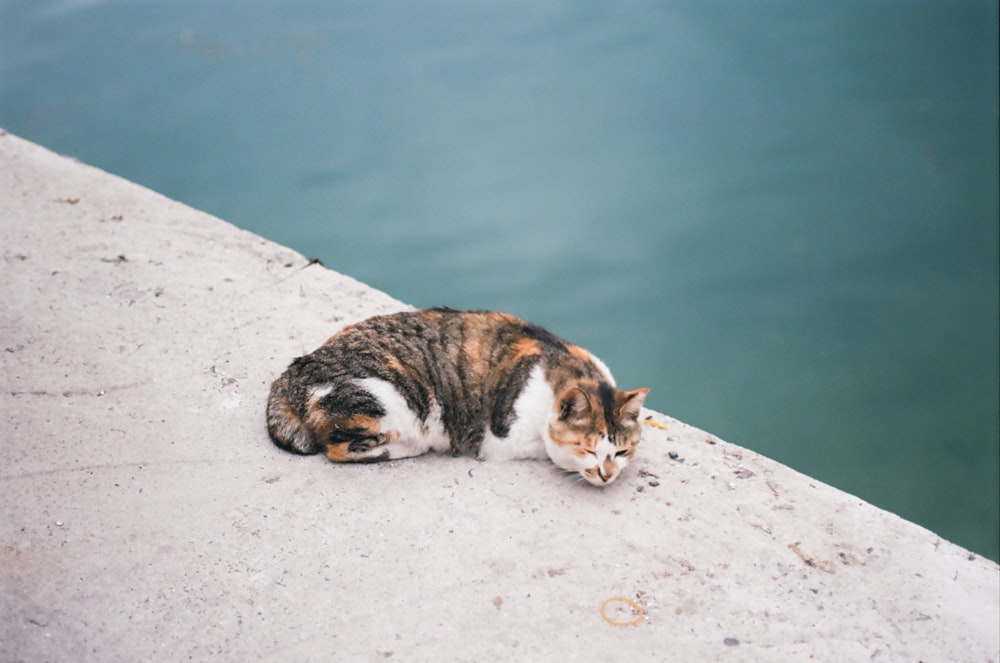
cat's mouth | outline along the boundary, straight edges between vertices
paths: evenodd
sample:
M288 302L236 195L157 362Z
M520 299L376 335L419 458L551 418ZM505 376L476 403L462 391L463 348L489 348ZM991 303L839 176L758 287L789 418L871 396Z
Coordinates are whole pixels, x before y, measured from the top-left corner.
M589 483L599 487L603 487L613 482L620 474L620 468L615 464L606 462L584 470L580 472L581 476Z

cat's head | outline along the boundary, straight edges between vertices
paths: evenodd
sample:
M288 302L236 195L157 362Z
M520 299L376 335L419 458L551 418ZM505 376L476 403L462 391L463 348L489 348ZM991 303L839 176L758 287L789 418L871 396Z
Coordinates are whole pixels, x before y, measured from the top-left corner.
M588 482L597 486L604 486L615 480L633 456L641 435L639 414L649 389L645 388L625 392L603 381L582 380L563 390L557 398L549 420L546 438L546 451L555 464L565 470L578 473Z

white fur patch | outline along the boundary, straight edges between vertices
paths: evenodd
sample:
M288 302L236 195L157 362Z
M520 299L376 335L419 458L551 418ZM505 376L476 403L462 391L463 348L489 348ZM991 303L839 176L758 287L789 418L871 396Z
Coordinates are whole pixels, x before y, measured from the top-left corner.
M422 422L416 414L408 406L405 399L392 383L378 378L356 379L354 382L377 398L386 412L381 421L381 432L396 437L384 447L379 448L380 452L386 448L389 452L389 458L393 459L416 456L432 450L440 452L447 451L450 447L450 442L442 424L440 406L434 401L426 421Z
M520 394L514 402L515 419L506 438L499 438L487 429L479 454L480 459L512 460L517 459L540 459L546 457L546 445L545 441L548 436L548 425L555 403L555 397L541 367L536 365L532 370Z
M311 393L311 399L317 401L321 399L326 396L333 391L333 385L325 385L321 386L312 388Z
M628 464L628 459L624 455L620 457L616 455L619 450L606 435L601 437L597 443L593 453L579 456L568 448L561 446L546 438L546 448L551 459L559 467L567 471L580 473L583 478L594 485L601 486L614 481ZM604 464L607 460L611 460L613 469L610 476L602 476L604 469Z

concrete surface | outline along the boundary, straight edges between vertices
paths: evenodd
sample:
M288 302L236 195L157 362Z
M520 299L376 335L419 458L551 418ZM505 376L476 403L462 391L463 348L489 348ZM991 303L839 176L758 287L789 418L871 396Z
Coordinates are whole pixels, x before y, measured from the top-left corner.
M997 661L1000 647L1000 576L997 565L858 499L666 416L649 413L669 428L647 426L636 461L622 479L603 491L571 479L544 462L487 463L435 456L378 465L333 466L320 457L296 457L271 446L264 428L264 405L269 383L297 355L310 351L348 321L404 307L400 302L273 243L120 179L6 134L0 136L0 244L2 248L0 514L0 656L5 661L230 660L234 661L747 660ZM615 595L633 599L645 610L635 626L612 626L601 617L602 602ZM608 612L619 620L633 617L617 603Z

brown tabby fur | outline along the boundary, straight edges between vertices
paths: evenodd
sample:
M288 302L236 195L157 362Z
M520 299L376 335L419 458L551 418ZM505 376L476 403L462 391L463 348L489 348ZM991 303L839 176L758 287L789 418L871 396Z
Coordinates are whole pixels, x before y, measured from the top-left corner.
M505 441L519 416L514 406L537 366L541 368L553 396L546 426L537 431L538 457L544 457L544 436L552 441L547 454L559 465L598 485L612 481L634 452L640 437L638 414L648 389L625 392L617 389L607 369L586 350L566 342L545 330L506 313L429 309L373 317L343 329L312 353L296 359L272 385L267 408L268 431L277 446L303 455L323 451L334 462L366 462L390 459L390 450L402 442L398 430L382 430L383 417L388 421L387 405L357 381L375 377L394 386L421 427L418 435L428 436L433 424L444 430L447 448L452 454L478 456L488 434ZM599 459L596 450L602 439L609 452ZM426 447L411 452L394 450L392 457L421 453Z

